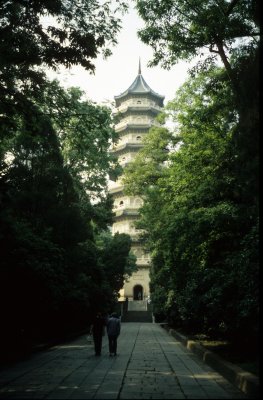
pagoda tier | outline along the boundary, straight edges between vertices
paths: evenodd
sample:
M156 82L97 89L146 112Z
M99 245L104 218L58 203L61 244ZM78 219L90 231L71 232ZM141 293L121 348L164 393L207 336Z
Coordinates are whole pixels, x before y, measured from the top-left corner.
M126 124L125 127L126 128L122 127L118 129L118 135L121 139L123 136L130 135L141 135L146 134L148 133L150 128L151 128L151 125L146 124L142 125L143 124L134 125L130 124ZM116 128L116 126L114 127ZM114 130L116 131L116 129Z
M160 106L156 105L153 101L149 101L145 104L141 105L141 104L138 104L138 100L141 103L141 101L136 99L137 100L132 99L128 104L128 102L124 105L118 109L118 113L114 113L117 114L121 113L123 117L127 115L137 113L141 114L147 112L152 114L155 115L159 113L162 110Z
M125 134L129 131L131 130L135 131L139 131L146 130L148 133L149 129L153 126L153 119L149 119L147 123L119 123L117 129L115 126L115 131L121 136Z
M126 209L124 210L118 210L115 212L115 216L113 217L114 221L122 220L124 216L126 218L131 218L132 220L139 215L138 210L134 209Z
M110 152L114 153L117 155L121 155L131 151L139 152L137 151L143 148L143 144L139 142L135 143L131 143L127 142L125 143L121 143L115 146L114 148L110 149Z
M114 197L120 194L121 194L122 196L124 187L123 185L119 185L114 187L109 188L109 193Z

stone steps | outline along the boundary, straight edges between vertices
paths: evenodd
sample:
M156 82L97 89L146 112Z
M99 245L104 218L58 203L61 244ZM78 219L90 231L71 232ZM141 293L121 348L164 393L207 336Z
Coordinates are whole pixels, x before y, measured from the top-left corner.
M122 317L121 321L124 322L152 322L152 315L151 311L127 311Z

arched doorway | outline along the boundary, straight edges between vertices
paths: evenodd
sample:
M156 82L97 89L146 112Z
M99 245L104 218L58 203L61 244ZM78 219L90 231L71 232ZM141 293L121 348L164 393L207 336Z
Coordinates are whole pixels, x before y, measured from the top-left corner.
M135 285L133 289L133 300L142 300L143 298L143 287L140 285Z

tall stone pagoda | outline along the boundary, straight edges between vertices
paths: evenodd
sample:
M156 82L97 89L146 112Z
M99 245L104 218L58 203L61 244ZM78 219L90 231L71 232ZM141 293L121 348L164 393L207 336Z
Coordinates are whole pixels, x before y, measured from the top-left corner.
M127 164L133 160L139 150L144 146L142 142L143 138L148 134L150 127L158 125L155 118L163 106L164 96L159 95L151 89L144 79L141 73L141 67L139 62L138 74L129 88L119 95L114 97L117 111L120 115L120 120L114 128L119 135L119 141L115 144L111 150L118 158L120 164L124 169ZM143 305L150 294L149 289L149 276L150 256L144 251L140 236L140 231L135 228L134 223L138 218L138 210L142 204L142 200L140 197L128 196L123 193L124 188L121 175L116 182L110 181L109 190L114 200L113 210L115 215L112 230L112 235L118 232L129 234L132 239L132 252L136 255L138 271L134 273L124 285L120 292L120 301L129 300L130 309L132 309L132 302L137 304L137 309L140 302L143 311Z

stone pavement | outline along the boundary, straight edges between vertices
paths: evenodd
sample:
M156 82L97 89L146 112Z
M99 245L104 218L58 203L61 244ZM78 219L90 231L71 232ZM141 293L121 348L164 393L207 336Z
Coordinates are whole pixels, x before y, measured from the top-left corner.
M246 399L245 395L209 367L157 324L147 323L122 323L121 334L118 340L118 357L109 357L108 352L107 338L104 337L101 357L96 357L93 350L93 346L88 343L85 335L73 341L59 345L32 355L27 359L0 371L0 399L146 399Z

